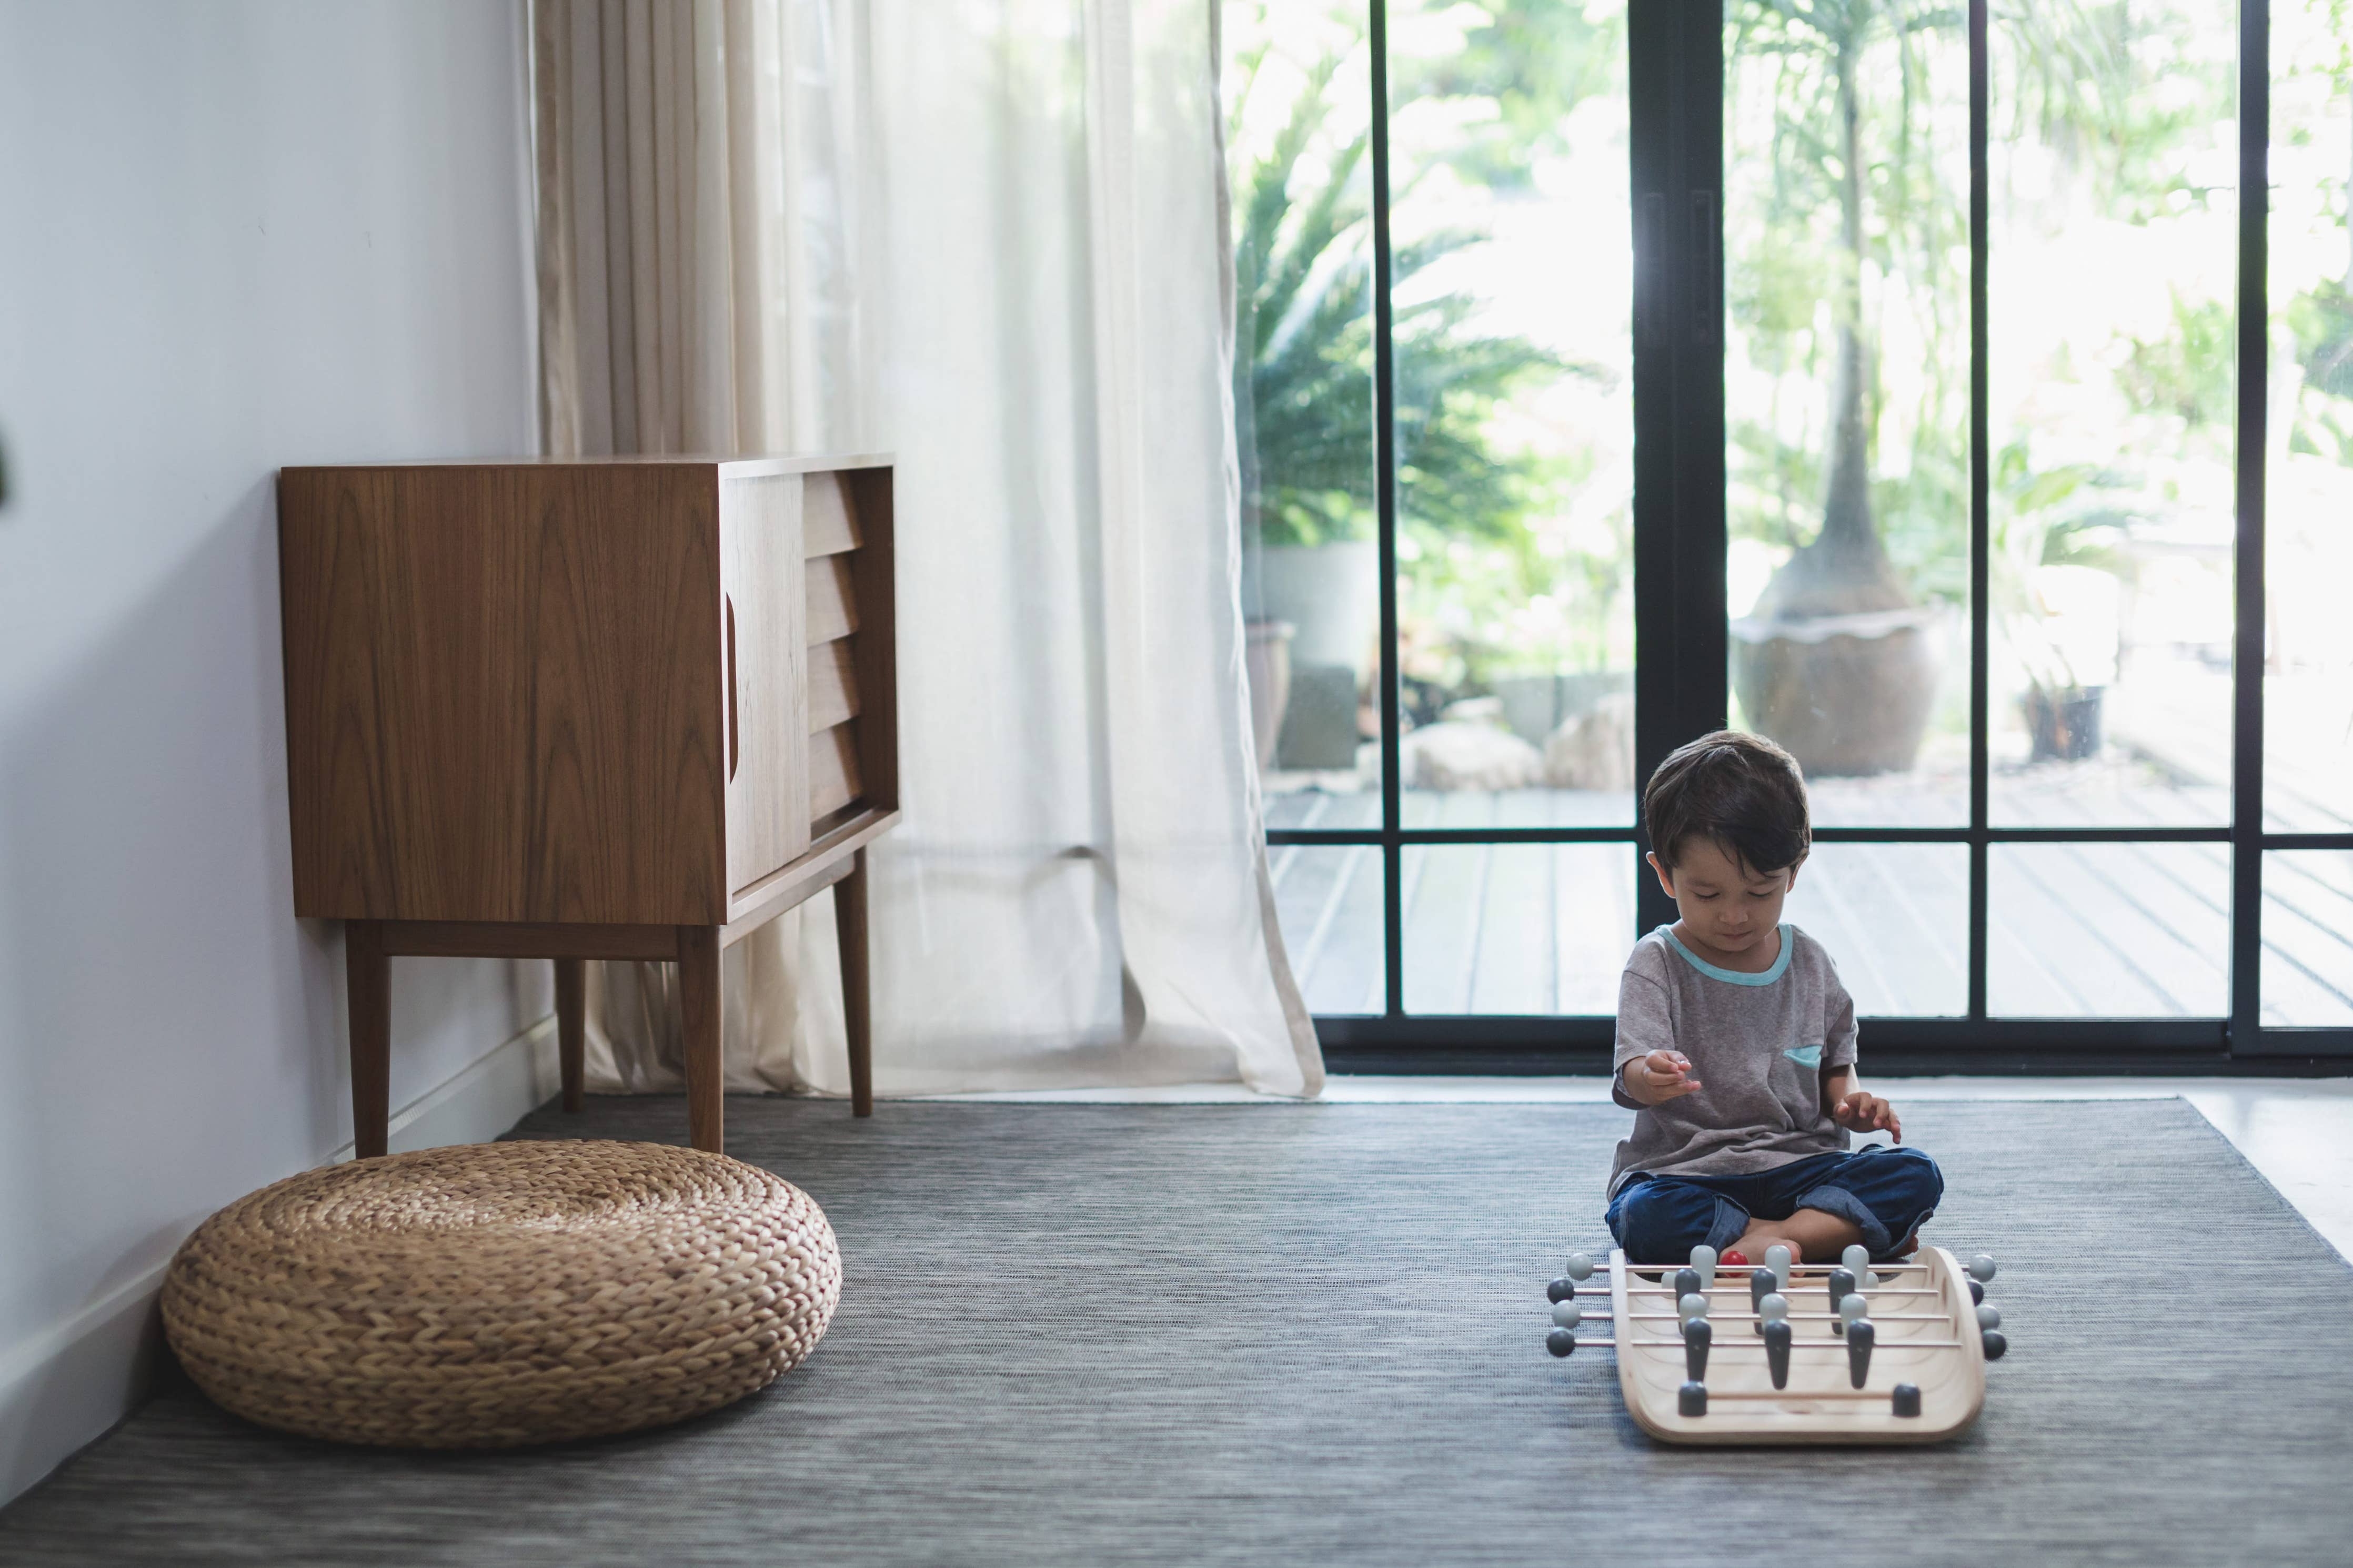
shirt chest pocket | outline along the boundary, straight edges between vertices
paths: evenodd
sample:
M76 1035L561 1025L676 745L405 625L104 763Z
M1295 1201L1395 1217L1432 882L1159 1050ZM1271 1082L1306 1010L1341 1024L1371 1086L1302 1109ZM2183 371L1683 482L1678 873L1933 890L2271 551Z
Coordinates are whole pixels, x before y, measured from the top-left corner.
M1820 1065L1824 1047L1820 1042L1787 1047L1776 1055L1767 1079L1776 1097L1789 1113L1794 1126L1810 1126L1821 1118Z

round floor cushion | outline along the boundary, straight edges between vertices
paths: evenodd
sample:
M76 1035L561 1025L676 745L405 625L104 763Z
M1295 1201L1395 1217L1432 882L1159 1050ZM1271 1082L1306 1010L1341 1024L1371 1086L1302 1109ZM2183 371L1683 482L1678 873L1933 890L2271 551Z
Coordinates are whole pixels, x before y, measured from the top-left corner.
M167 1273L161 1307L169 1342L196 1384L226 1408L265 1426L337 1441L427 1447L501 1447L619 1433L706 1413L761 1388L804 1360L825 1330L839 1294L837 1241L818 1205L782 1177L722 1155L644 1142L534 1141L441 1148L316 1169L254 1193L214 1215L180 1247Z

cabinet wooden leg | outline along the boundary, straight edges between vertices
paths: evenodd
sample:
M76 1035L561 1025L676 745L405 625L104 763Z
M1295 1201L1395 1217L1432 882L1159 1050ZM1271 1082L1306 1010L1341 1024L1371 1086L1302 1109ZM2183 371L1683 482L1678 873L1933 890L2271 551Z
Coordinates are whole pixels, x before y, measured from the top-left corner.
M585 994L586 963L582 959L561 958L554 960L555 1008L557 1020L562 1085L562 1107L565 1112L579 1113L585 1107Z
M696 1149L723 1153L723 1084L721 949L717 927L683 926L677 928L684 1060L691 1142Z
M388 966L381 921L350 921L345 926L347 997L355 1157L380 1157L387 1151L389 1102L389 1004Z
M869 921L868 852L862 847L854 852L850 873L835 886L837 921L853 1113L860 1118L872 1114L871 993L868 941Z

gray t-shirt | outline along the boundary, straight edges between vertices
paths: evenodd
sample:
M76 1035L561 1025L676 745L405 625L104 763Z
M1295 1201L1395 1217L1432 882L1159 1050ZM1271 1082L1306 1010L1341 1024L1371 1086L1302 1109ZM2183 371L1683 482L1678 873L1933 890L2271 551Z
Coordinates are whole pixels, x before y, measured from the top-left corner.
M1771 968L1753 974L1725 970L1697 958L1663 926L1638 941L1621 977L1613 1069L1613 1097L1637 1112L1631 1135L1619 1144L1608 1190L1613 1195L1629 1173L1723 1175L1750 1173L1849 1146L1849 1137L1821 1109L1822 1072L1856 1060L1854 1006L1824 948L1796 927L1780 925L1780 952ZM1645 1109L1626 1095L1621 1076L1626 1064L1661 1048L1682 1051L1704 1089Z

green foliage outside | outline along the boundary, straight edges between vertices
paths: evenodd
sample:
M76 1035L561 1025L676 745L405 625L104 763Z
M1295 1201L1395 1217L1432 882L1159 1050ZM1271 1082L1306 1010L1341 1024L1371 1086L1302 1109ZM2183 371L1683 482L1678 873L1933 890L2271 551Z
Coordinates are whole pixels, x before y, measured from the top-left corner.
M1323 52L1275 89L1267 89L1270 15L1293 0L1228 7L1229 30L1243 37L1229 68L1239 340L1234 393L1241 448L1244 522L1267 546L1304 545L1372 537L1375 527L1370 191L1366 141L1360 116L1334 84L1345 63L1362 68L1363 36L1340 7ZM1475 226L1418 231L1402 222L1392 258L1402 637L1408 670L1438 701L1482 690L1494 674L1514 665L1597 668L1607 656L1599 647L1529 647L1514 614L1535 598L1567 592L1605 605L1626 586L1622 552L1566 553L1544 539L1543 521L1559 513L1597 467L1591 453L1545 449L1502 433L1509 410L1564 376L1609 383L1613 373L1483 324L1474 291L1429 281L1440 263L1473 258L1491 237ZM1426 67L1392 58L1392 101L1427 112L1441 103L1460 132L1440 153L1398 173L1391 210L1411 213L1418 182L1451 178L1523 196L1532 154L1555 144L1567 107L1615 83L1618 22L1588 23L1586 6L1559 0L1485 0L1463 32L1465 47ZM1268 90L1293 90L1276 132L1251 146L1244 121Z
M1236 404L1250 422L1244 489L1265 543L1308 544L1368 536L1374 521L1371 255L1366 134L1348 137L1326 167L1303 175L1301 157L1332 117L1331 83L1338 58L1317 61L1275 142L1236 172L1236 266L1242 341L1249 354L1237 356ZM1459 293L1411 300L1412 281L1430 265L1485 237L1456 230L1397 247L1392 253L1392 292L1407 299L1394 311L1399 481L1413 493L1415 521L1440 532L1504 537L1528 503L1529 465L1490 452L1484 429L1498 403L1534 378L1566 368L1525 339L1482 334L1465 324L1474 302ZM1465 163L1497 174L1503 150L1485 137L1464 147ZM1240 61L1245 94L1263 61L1263 50Z
M1851 573L1877 553L1905 597L1963 606L1968 594L1969 357L1966 8L1926 0L1736 0L1728 8L1727 65L1735 147L1727 174L1726 224L1736 367L1769 384L1769 395L1732 398L1729 531L1789 552L1822 543L1826 519L1843 516L1863 525L1839 543ZM2083 195L2106 211L2146 214L2175 172L2160 154L2171 121L2194 126L2209 94L2169 95L2163 109L2135 111L2125 7L2040 0L1997 16L2010 89L1996 135L2058 147ZM1992 476L1998 533L1996 593L2012 611L2024 603L2023 574L2035 564L2088 561L2080 534L2120 522L2116 507L2097 493L2131 477L2082 466L2039 468L2020 435L1996 451ZM2128 363L2116 380L2146 405L2209 412L2215 364L2228 369L2229 312L2224 306L2219 363L2207 305L2180 306L2194 335L2122 344ZM1821 399L1830 400L1820 439L1791 441L1787 405ZM1750 95L1770 99L1763 145L1741 145ZM1899 333L1914 363L1889 363L1888 341ZM1762 177L1742 164L1761 152Z
M1726 6L1729 522L1732 536L1785 562L1842 510L1904 596L1962 607L1968 581L1969 331L1965 8L1947 0L1730 0ZM2027 300L2034 268L2063 263L2077 223L2108 225L2105 264L2171 277L2178 247L2233 211L2234 42L2229 12L2192 3L2010 0L1995 7L1995 353L2019 397L2046 397L2064 416L1996 406L1991 484L1997 619L2031 620L2027 579L2039 565L2096 565L2131 583L2148 538L2213 524L2213 479L2233 461L2236 324L2229 280L2178 283L2163 318L2120 313L2109 332L2028 344L2004 302ZM1396 250L1398 472L1408 629L1448 693L1471 694L1513 668L1576 669L1623 659L1599 632L1532 637L1514 620L1539 595L1579 606L1567 621L1599 628L1628 587L1623 531L1563 546L1558 523L1607 462L1606 443L1530 442L1514 414L1568 377L1631 397L1619 370L1570 358L1483 322L1472 263L1496 247L1468 226L1415 237ZM1269 57L1261 41L1237 49L1231 81L1245 521L1269 545L1369 537L1374 515L1367 151L1336 85L1364 46L1342 5L1333 44L1305 70L1275 136L1253 146L1243 126ZM1398 212L1435 166L1514 202L1580 102L1622 89L1622 6L1567 0L1468 0L1448 8L1462 44L1440 58L1392 52L1392 103L1452 115L1454 144L1398 178ZM2353 278L2306 276L2274 289L2274 374L2297 377L2284 439L2293 452L2353 464ZM2280 0L2332 44L2274 52L2275 98L2299 90L2341 117L2348 77L2347 0ZM1228 5L1229 37L1258 39L1292 0ZM2341 148L2315 225L2343 224L2348 149ZM2275 161L2312 132L2275 110ZM1623 245L1623 207L1594 217L1595 244ZM1393 41L1422 15L1401 0L1390 7Z
M2041 566L2096 566L2133 588L2153 560L2192 544L2210 558L2227 541L2238 373L2233 279L2184 258L2221 237L2235 216L2235 8L2179 3L2011 0L1993 11L1990 348L1997 363L1990 470L1994 620L2031 680L2066 685L2068 672L2043 658L2029 578ZM1901 585L1914 599L1964 608L1967 600L1969 331L1965 12L1930 0L1735 0L1727 6L1728 169L1730 532L1785 557L1820 538L1843 479L1863 487L1862 506ZM2274 385L2302 373L2289 448L2353 463L2353 302L2341 278L2279 277L2275 257ZM2323 121L2343 137L2349 27L2346 0L2282 0L2273 62L2275 102L2328 103ZM2170 306L2154 316L2122 306L2050 342L2026 322L2049 269L2089 268L2114 280L2119 294L2163 279ZM1864 459L1846 475L1836 469L1842 407L1793 420L1791 406L1852 402ZM2345 147L2313 216L2342 256ZM2274 111L2274 178L2316 117ZM1841 144L1841 64L1852 70L1856 155ZM1838 374L1839 337L1852 327L1862 369L1850 386ZM1769 102L1770 114L1743 122L1745 94ZM2212 568L2211 593L2227 595L2227 572ZM1841 234L1841 195L1859 210Z

